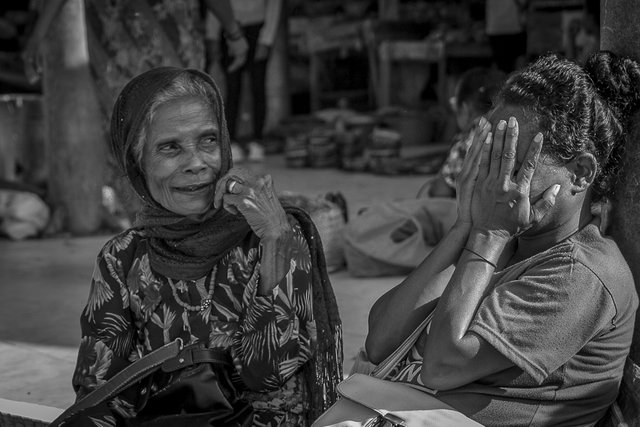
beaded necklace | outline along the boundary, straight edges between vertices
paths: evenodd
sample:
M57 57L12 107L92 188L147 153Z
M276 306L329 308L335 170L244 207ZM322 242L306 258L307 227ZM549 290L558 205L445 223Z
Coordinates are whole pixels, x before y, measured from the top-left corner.
M214 286L212 283L212 277L215 277L217 269L217 266L214 266L213 270L209 274L205 280L205 290L207 284L209 287L208 292L206 296L202 297L200 305L193 306L182 301L178 295L177 289L175 284L171 278L167 278L172 291L173 296L175 300L180 306L189 311L196 312L200 311L204 311L210 307L212 303L212 299L214 290Z

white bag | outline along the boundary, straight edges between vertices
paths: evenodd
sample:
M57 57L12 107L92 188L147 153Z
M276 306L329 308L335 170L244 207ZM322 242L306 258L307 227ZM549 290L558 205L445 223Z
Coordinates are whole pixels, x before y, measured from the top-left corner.
M430 394L417 390L406 384L388 381L361 374L355 374L338 384L338 391L341 398L313 423L312 427L338 426L342 427L371 426L398 426L415 427L422 426L453 427L482 426Z
M482 426L433 396L437 391L426 388L417 389L407 384L385 380L383 379L410 350L416 342L423 331L429 327L434 312L432 310L412 333L408 336L398 348L379 364L375 365L369 362L363 349L351 375L337 386L340 399L320 416L311 427L339 426L344 427L404 426L409 427L427 426L450 427Z

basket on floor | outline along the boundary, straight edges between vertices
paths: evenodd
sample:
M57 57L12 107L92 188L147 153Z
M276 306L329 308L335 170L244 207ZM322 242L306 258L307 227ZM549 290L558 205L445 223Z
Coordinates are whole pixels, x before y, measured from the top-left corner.
M289 192L284 192L280 194L280 200L287 203L298 207L306 211L310 216L316 226L322 242L328 272L334 272L341 269L345 266L344 247L344 231L346 223L345 214L343 211L346 207L342 207L337 204L322 197L308 197L300 194Z

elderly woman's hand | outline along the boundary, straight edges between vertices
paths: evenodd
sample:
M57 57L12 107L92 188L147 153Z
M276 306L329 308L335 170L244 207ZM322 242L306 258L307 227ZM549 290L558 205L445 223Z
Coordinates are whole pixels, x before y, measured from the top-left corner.
M510 117L508 127L504 119L499 122L491 144L483 144L477 182L473 196L471 213L474 227L496 233L508 239L524 232L541 220L554 205L560 186L555 184L546 189L539 200L532 205L530 199L530 187L541 149L543 140L542 134L538 133L530 144L518 172L514 176L519 128L515 117Z
M270 175L257 176L244 169L238 168L233 168L219 180L216 186L213 206L217 208L221 205L229 212L242 215L259 238L263 249L260 267L260 279L257 291L259 295L269 295L290 269L293 231L285 212L276 195Z
M243 215L254 232L261 240L278 238L283 232L287 232L290 228L285 212L278 199L270 176L257 176L245 169L239 168L232 168L227 174L220 178L216 186L214 201L214 207L218 208L221 204L230 213Z

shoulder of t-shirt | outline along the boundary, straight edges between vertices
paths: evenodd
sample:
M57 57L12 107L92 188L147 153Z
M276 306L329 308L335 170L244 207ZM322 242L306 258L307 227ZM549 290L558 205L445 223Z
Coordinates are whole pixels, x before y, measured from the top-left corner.
M575 263L579 263L591 272L600 282L612 299L618 312L624 305L634 309L638 306L638 298L631 270L614 240L601 234L596 225L590 224L567 240L571 245L571 256Z

